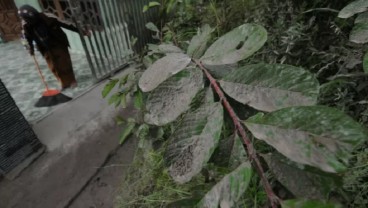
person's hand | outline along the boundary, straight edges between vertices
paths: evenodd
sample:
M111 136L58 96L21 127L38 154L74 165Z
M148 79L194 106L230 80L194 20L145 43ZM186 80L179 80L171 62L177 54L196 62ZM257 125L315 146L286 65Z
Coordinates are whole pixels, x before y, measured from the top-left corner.
M85 30L84 29L83 35L86 36L90 37L92 34L91 30L87 30L89 29Z

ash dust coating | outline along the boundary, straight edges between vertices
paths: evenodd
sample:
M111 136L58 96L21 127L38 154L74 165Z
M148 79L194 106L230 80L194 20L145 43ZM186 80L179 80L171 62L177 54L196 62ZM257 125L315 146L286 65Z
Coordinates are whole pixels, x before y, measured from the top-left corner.
M223 124L223 109L220 103L214 103L210 104L206 103L204 105L195 111L186 115L174 134L174 136L171 140L165 154L165 158L169 161L169 173L177 183L184 183L189 181L202 170L202 166L206 165L211 156L218 144L220 137Z

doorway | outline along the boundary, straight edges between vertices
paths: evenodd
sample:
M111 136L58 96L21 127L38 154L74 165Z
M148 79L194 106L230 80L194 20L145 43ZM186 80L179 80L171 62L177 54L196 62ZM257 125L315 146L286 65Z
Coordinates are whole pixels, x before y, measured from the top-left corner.
M17 12L17 8L13 0L0 0L0 32L1 38L5 41L11 41L16 40L20 38L21 28L21 22L18 16Z

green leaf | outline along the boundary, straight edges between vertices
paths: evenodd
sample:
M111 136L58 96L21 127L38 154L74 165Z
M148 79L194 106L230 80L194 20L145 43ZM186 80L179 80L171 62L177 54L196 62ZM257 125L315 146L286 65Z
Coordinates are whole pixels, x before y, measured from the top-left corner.
M131 41L131 46L135 46L136 42L137 44L138 38L134 36L131 36L130 41L131 39L130 43Z
M127 94L125 93L123 93L120 98L121 99L120 102L122 106L122 108L126 108L127 106L127 97L126 99Z
M244 163L231 173L227 175L209 191L199 203L197 207L215 208L222 207L233 207L236 203L241 198L248 187L250 181L252 176L252 171L250 163Z
M139 90L135 93L134 100L134 107L137 109L142 109L143 107L143 93Z
M120 88L126 84L128 80L129 76L129 74L127 74L123 76L120 80L119 84L119 88Z
M111 91L119 81L118 79L112 79L114 80L110 80L105 86L102 92L102 97L105 98L106 98L106 97Z
M368 42L368 22L361 22L363 23L359 23L354 26L353 29L350 34L349 40L352 42L356 43L363 44Z
M128 122L128 123L122 132L121 136L120 137L119 143L122 144L126 141L126 140L132 133L136 125L136 123L134 122Z
M285 187L295 196L299 198L311 199L324 200L328 198L328 194L332 191L337 187L337 180L333 179L338 177L330 174L326 174L318 173L317 171L313 172L305 167L301 169L281 155L276 153L264 155L263 157L267 163L269 168L277 180Z
M190 109L190 105L193 99L197 94L204 86L204 82L202 73L200 69L194 68L188 68L173 76L161 84L154 90L149 94L146 103L146 108L148 112L145 115L145 122L149 124L161 126L169 123L177 119L181 114Z
M124 124L126 122L125 119L120 116L117 116L116 119L117 124L120 125Z
M166 206L166 208L179 208L177 207L183 208L187 207L188 208L192 208L196 206L196 204L201 200L196 198L195 198L192 198L188 199L182 199L171 203Z
M142 61L144 65L146 68L150 67L153 63L153 59L148 55L147 55L145 56L144 56Z
M172 137L165 153L165 157L168 162L169 169L169 173L174 180L179 183L185 183L189 181L200 172L207 163L218 144L221 134L223 123L223 109L221 103L213 103L211 104L205 104L193 112L186 114Z
M119 93L116 93L110 97L108 103L110 105L120 101L120 98Z
M342 208L342 206L340 205L328 202L315 201L311 200L299 199L301 200L295 199L291 200L284 201L281 203L281 207L284 208Z
M148 5L144 5L143 10L143 12L149 11L147 10L149 9Z
M287 65L275 64L256 64L242 67L229 74L220 81L220 84L224 91L231 97L241 103L246 104L258 110L269 112L287 107L305 105L314 105L317 101L319 90L319 85L317 80L313 74L301 68Z
M265 43L267 39L267 32L262 26L254 24L245 24L236 28L223 36L210 46L204 55L201 59L204 65L220 65L233 64L245 59L253 54L261 48Z
M359 13L361 13L367 11L368 7L368 0L357 0L349 4L340 11L338 15L339 18L347 18L351 17L356 14Z
M187 50L187 53L190 57L198 59L199 58L203 55L207 47L207 44L211 38L211 33L215 30L212 28L207 24L205 25L204 25L192 39L189 46Z
M363 59L363 68L365 73L368 73L368 52L366 52Z
M116 109L121 103L122 99L122 97L125 97L125 93L119 93L118 96L118 98L116 98L115 103L114 101L115 104Z
M146 28L154 32L159 33L160 32L158 28L154 23L150 22L149 22L145 25L146 27Z
M152 1L148 3L150 4L148 5L150 8L155 6L159 6L162 5L158 2L156 1Z
M138 129L136 133L136 135L139 139L143 139L147 137L149 134L149 129L150 129L149 125L145 124L142 124Z
M368 136L367 130L351 118L340 111L336 109L324 106L305 106L301 107L294 107L282 109L265 115L260 113L247 120L245 124L255 137L265 141L291 160L300 163L316 167L330 173L341 172L346 170L351 153L356 146L367 140Z
M148 92L153 90L157 87L163 82L173 75L174 75L186 68L191 61L190 57L184 54L176 53L172 53L160 59L150 66L142 75L139 81L139 86L143 92Z

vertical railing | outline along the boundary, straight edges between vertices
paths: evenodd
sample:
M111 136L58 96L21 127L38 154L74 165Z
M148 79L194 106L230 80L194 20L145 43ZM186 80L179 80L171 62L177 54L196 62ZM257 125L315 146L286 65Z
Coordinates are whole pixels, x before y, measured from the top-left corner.
M158 10L152 9L144 13L143 10L144 5L148 4L151 0L68 0L71 8L74 20L77 24L81 32L87 30L91 30L91 35L87 37L81 36L81 41L91 67L92 73L97 80L101 80L127 65L128 60L134 52L140 53L148 42L152 41L152 32L148 30L145 26L150 21L154 22ZM132 36L138 39L137 43L132 48L131 43Z
M125 0L128 8L126 11L129 18L128 26L130 32L133 37L137 38L137 42L134 47L136 52L141 52L148 43L153 41L152 37L153 33L144 26L149 22L157 23L158 19L158 8L152 8L145 12L143 12L143 7L151 2L151 0Z
M90 30L90 36L81 36L81 39L85 52L89 58L89 61L93 75L97 80L101 80L127 65L127 59L131 56L132 52L129 39L129 32L126 23L121 15L123 9L123 5L119 4L120 0L69 0L69 3L72 9L73 16L82 34L86 30Z

